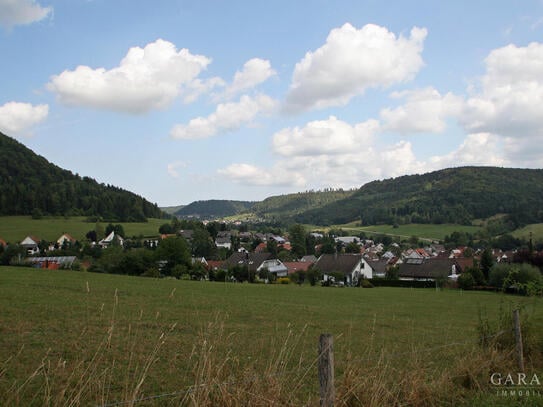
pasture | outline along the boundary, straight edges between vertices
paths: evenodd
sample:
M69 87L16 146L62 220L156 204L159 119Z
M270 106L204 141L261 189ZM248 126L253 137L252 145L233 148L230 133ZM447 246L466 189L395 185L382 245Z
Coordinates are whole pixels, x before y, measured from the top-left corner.
M509 349L495 347L481 348L478 343L481 325L491 336L500 329L499 319L515 307L521 306L526 328L527 367L541 373L540 353L528 353L542 346L543 309L540 298L513 297L495 293L448 290L387 288L329 288L291 285L260 285L154 279L67 271L47 271L0 266L0 405L59 405L136 406L189 405L202 406L225 405L319 405L319 395L316 363L318 338L321 333L334 334L337 405L516 405L524 400L499 397L488 382L492 369L516 369ZM540 403L541 397L529 401Z
M87 217L44 217L41 219L34 219L30 216L0 216L0 237L8 242L19 242L29 235L33 235L40 239L48 241L55 241L64 233L68 233L78 240L83 241L87 232L95 229L95 223L87 222ZM156 236L161 225L168 222L168 220L160 219L149 219L148 222L128 223L112 222L122 224L127 237L143 235L144 236ZM101 225L105 229L109 222L102 222Z

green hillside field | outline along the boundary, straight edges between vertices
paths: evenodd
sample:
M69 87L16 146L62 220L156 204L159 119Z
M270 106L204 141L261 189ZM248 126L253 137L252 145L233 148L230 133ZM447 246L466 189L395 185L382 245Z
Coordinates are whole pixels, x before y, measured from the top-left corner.
M511 309L521 306L527 373L541 372L541 355L543 315L542 299L508 296L496 293L451 290L384 288L331 288L290 285L239 284L158 279L66 271L47 271L0 266L0 405L18 406L37 405L139 405L152 406L175 405L245 405L318 406L317 345L320 333L330 333L334 338L336 400L339 405L459 405L464 406L509 405L542 405L542 399L533 397L527 404L525 396L504 396L488 382L492 371L516 371L510 320ZM492 345L481 347L479 341L481 331Z
M19 242L29 235L33 235L40 239L48 241L55 241L64 233L68 233L78 240L83 240L87 232L95 229L95 223L86 222L87 217L46 217L36 220L29 216L2 216L0 219L0 238L11 243ZM114 224L122 224L127 237L143 235L144 236L154 236L158 234L159 227L164 223L168 223L168 220L160 219L148 219L148 222L132 222L128 223L114 222ZM102 221L101 225L105 229L108 223Z

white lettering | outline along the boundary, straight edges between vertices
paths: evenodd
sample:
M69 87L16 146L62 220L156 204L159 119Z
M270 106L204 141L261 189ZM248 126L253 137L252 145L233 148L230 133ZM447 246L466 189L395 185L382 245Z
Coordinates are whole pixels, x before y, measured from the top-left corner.
M492 384L496 386L501 385L501 374L499 373L493 373L491 376L490 380Z

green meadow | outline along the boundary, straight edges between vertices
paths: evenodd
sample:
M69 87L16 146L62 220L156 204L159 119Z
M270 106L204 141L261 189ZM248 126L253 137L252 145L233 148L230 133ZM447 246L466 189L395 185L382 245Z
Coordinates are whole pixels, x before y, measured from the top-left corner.
M517 397L498 397L488 380L493 369L516 371L509 321L511 310L520 306L525 328L526 369L541 373L541 359L543 315L542 299L511 296L497 293L405 288L330 288L289 285L241 284L155 279L66 271L48 271L0 266L0 405L146 405L293 405L319 405L317 369L317 344L320 333L331 333L334 337L337 405L516 405L524 400ZM478 344L482 332L490 344L484 348Z
M83 240L87 232L95 229L96 223L87 222L87 217L45 217L41 219L33 219L29 216L2 216L0 219L0 238L8 242L19 242L29 235L33 235L40 239L48 241L55 241L64 233L68 233L78 240ZM160 225L169 221L162 219L149 219L148 222L130 223L112 222L122 224L127 237L143 235L144 236L150 236L157 235ZM101 225L105 229L109 222L102 222Z

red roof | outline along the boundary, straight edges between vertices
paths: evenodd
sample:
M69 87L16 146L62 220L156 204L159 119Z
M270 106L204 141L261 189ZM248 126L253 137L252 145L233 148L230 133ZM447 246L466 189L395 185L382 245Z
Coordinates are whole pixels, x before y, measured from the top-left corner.
M254 251L257 253L264 252L267 250L267 244L265 243L261 243L257 245Z
M208 260L207 263L208 263L208 267L210 270L214 270L219 269L222 265L223 261Z
M288 275L299 271L307 271L308 269L312 264L311 262L283 262L283 264L287 267L288 271Z
M0 245L5 247L6 246L7 246L6 240L5 242L3 239L0 239Z

